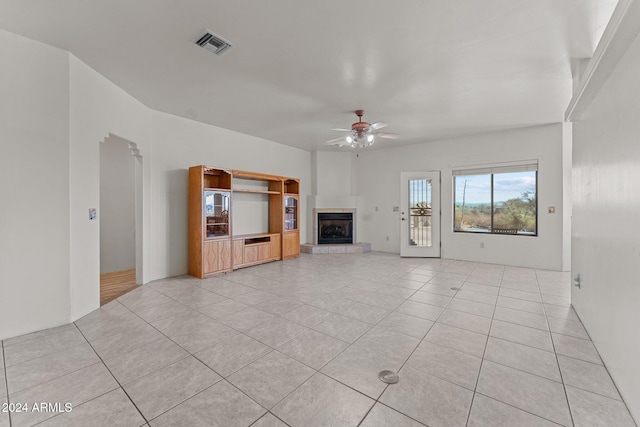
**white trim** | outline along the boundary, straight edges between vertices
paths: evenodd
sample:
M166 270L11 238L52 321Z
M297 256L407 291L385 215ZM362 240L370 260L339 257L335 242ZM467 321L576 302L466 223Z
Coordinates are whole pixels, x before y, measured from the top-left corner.
M597 46L593 56L590 60L571 99L565 112L565 122L578 120L609 76L611 71L619 61L638 32L640 19L638 1L632 0L619 0L610 20ZM606 73L603 68L607 68Z

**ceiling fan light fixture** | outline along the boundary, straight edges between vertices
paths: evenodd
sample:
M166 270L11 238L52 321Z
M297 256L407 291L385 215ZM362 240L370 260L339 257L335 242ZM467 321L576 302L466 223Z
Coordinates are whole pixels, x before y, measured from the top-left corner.
M355 112L359 120L351 125L351 129L332 129L336 131L347 132L349 133L343 138L337 138L325 142L325 144L342 146L347 145L353 148L367 148L374 144L377 139L376 137L377 130L388 126L388 124L383 122L376 122L372 124L361 120L364 113L364 110L356 110ZM377 135L381 138L392 139L396 139L400 135L383 132Z
M350 135L346 138L352 148L365 148L371 146L375 141L375 136L373 132L354 131L352 136Z

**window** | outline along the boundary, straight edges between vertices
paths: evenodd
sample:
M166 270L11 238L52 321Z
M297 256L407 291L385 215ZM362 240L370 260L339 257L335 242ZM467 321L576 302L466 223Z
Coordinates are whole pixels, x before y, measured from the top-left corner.
M454 232L474 232L500 234L530 235L537 236L537 162L529 161L481 168L454 170Z

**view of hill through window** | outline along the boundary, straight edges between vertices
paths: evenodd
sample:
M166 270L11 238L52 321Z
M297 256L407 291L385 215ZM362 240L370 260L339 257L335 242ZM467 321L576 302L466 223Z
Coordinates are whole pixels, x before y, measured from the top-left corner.
M454 186L455 190L454 231L485 232L503 234L514 234L537 235L537 171L532 171L521 172L501 173L474 175L461 175L455 176Z

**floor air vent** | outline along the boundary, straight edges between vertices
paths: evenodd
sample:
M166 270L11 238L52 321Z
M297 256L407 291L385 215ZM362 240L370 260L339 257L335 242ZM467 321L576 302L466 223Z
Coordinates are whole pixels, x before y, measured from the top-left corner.
M201 35L196 42L196 44L213 53L217 55L221 55L233 46L228 42L219 36L207 30L205 30L204 34Z

